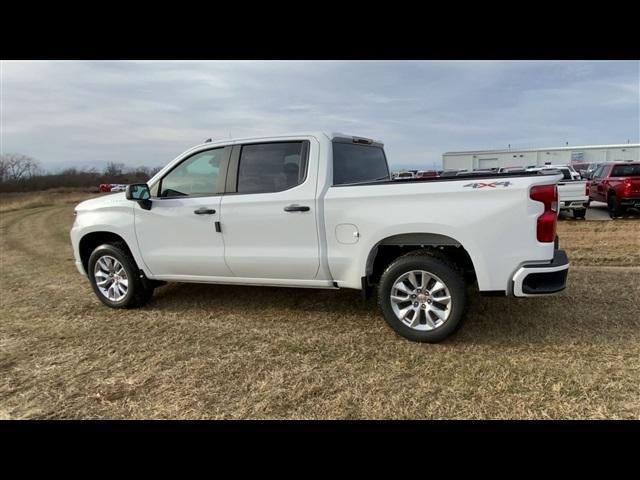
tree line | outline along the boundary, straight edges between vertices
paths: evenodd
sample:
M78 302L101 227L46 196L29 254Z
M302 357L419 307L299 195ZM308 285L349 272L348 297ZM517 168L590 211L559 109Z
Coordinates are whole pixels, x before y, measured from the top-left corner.
M122 163L111 162L101 171L95 168L79 169L74 167L65 169L58 173L47 173L41 167L40 162L31 157L16 153L0 154L0 192L23 192L45 190L55 188L80 188L97 189L100 183L120 183L124 184L145 182L158 172L161 167L151 168L143 166L133 168L127 167Z

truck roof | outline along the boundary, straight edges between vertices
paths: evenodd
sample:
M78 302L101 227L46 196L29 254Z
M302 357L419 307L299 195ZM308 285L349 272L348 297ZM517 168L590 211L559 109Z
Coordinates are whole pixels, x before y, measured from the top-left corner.
M339 132L317 131L300 131L296 132L289 132L274 134L269 134L247 137L236 137L213 140L208 140L201 145L237 142L254 141L264 140L265 139L284 138L296 136L324 136L331 140L342 138L347 138L367 140L374 144L383 145L381 141L366 137L347 134Z

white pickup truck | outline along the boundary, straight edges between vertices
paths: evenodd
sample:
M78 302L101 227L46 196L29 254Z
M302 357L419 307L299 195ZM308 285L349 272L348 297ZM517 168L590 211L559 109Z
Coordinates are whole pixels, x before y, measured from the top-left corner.
M392 181L382 143L342 134L311 133L230 140L200 144L180 155L145 184L128 185L126 193L101 196L78 204L71 236L78 271L87 276L98 298L110 308L140 307L150 299L155 288L169 281L334 289L341 288L360 289L366 299L377 286L378 301L386 322L399 334L413 341L434 342L444 339L460 325L464 315L467 285L476 283L481 294L524 297L555 293L565 289L569 259L558 247L556 230L559 174L520 173Z
M560 211L571 211L575 219L584 219L586 214L587 206L589 205L588 184L586 180L580 179L580 175L569 166L546 166L526 169L529 172L543 172L553 173L553 171L558 171L563 174L563 178L557 183L558 191L558 201Z

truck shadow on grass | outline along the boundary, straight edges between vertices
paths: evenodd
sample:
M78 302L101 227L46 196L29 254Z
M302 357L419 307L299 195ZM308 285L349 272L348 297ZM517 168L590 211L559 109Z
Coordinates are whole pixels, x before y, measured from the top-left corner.
M600 287L588 281L589 273L584 271L571 272L570 287L560 295L539 298L483 297L472 286L468 290L468 301L465 321L461 329L443 344L492 344L521 345L525 342L564 343L607 343L640 339L640 317L637 313L640 302L640 287L634 286L611 297L609 285L619 284L621 276L629 276L627 285L635 285L632 278L638 272L600 272L601 277L611 276L610 283L604 277ZM242 327L280 329L294 334L311 329L320 332L341 335L386 335L389 340L406 341L397 335L387 326L377 305L377 297L363 301L359 291L343 290L323 290L191 284L170 284L157 290L147 309L196 319L209 318L213 321L237 323L240 335Z

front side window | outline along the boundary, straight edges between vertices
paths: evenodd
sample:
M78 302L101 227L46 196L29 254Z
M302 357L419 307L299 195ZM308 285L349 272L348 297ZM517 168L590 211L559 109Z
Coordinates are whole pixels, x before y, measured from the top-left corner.
M190 157L179 165L165 176L161 181L160 196L165 197L202 196L215 195L221 160L223 159L225 148L219 148L198 153Z
M387 180L390 178L387 164L383 149L378 146L333 142L333 184L338 185L369 182L379 180Z
M269 193L283 191L301 184L306 177L308 142L300 141L296 142L286 142L243 145L239 158L237 193Z

